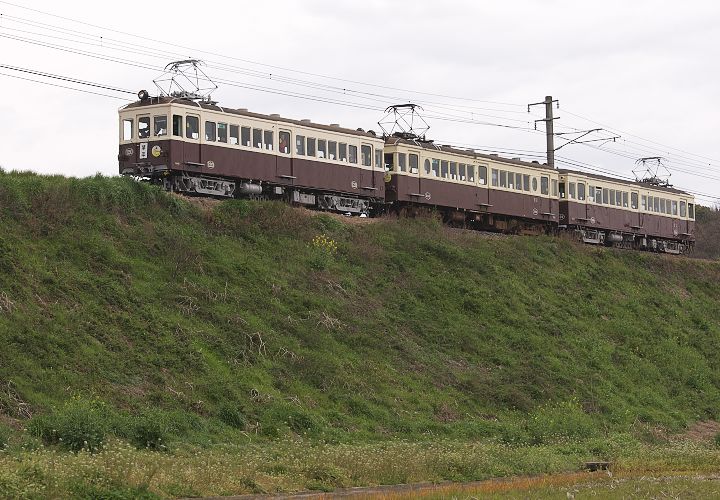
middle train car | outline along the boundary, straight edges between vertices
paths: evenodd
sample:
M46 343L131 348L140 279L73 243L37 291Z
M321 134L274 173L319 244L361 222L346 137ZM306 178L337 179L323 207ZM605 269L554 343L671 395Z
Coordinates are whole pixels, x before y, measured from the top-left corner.
M395 211L424 207L435 209L441 212L446 220L457 223L468 224L474 227L521 233L535 233L552 231L557 225L559 209L558 187L559 179L558 171L538 163L503 158L423 141L393 136L386 139L384 151L384 161L386 169L386 204Z

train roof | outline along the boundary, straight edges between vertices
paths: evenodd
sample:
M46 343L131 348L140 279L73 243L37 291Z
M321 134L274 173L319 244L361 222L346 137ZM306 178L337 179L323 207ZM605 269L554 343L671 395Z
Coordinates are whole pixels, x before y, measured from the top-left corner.
M223 107L213 104L197 102L192 100L172 97L153 97L148 99L136 101L125 106L121 110L166 104L176 104L190 106L212 111L253 118L258 118L311 128L327 131L342 133L348 135L352 135L374 139L381 140L383 139L373 132L360 129L352 129L346 128L333 124L329 125L314 123L309 120L297 120L283 117L278 114L264 114L251 112L246 109L236 109Z
M557 171L561 174L570 174L581 175L589 178L618 183L627 185L631 185L640 189L651 189L666 192L690 196L694 196L693 195L677 188L654 185L652 184L639 181L631 181L608 176L600 175L583 171L564 169L560 169Z
M527 167L536 168L552 171L555 171L546 164L535 162L524 161L519 159L502 157L496 154L481 153L471 149L460 149L449 145L437 144L432 141L414 140L395 136L391 136L386 139L386 144L390 145L403 144L434 151L438 151L466 156L478 159L486 159L492 161L497 161L510 164L514 164Z

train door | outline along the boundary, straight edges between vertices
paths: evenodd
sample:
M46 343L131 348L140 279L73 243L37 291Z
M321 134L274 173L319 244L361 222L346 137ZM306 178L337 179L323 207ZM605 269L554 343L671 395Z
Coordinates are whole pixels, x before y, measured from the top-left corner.
M630 227L633 229L637 229L642 228L643 224L642 218L642 214L639 210L639 194L638 191L631 191L630 198L631 196L631 210L638 210L637 212L631 212L631 222Z
M363 194L374 196L377 188L375 178L376 173L383 171L384 167L391 168L394 162L391 159L389 167L386 166L386 162L382 161L378 162L377 158L373 158L373 147L368 144L361 144L360 151L360 187ZM374 154L382 156L383 152L382 149L376 149Z
M485 211L490 207L488 181L488 170L486 165L479 165L476 167L472 165L468 165L467 169L472 169L477 168L477 182L478 186L476 190L476 204L480 209L481 211ZM472 181L470 174L472 172L468 171L468 180Z
M186 118L185 135L186 141L182 141L183 147L183 151L182 158L185 165L198 167L197 166L202 166L200 134L200 116L188 114Z
M280 179L287 181L291 181L294 179L293 172L291 144L291 135L290 131L284 130L280 130L278 135L279 139L278 144L278 155L275 155L276 161L276 176Z

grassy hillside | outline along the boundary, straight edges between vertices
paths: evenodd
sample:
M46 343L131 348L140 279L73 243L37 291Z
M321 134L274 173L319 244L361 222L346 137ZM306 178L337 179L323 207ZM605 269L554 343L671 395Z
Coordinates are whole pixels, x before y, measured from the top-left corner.
M701 258L720 259L720 210L718 207L712 208L697 206L697 211L696 218L697 222L696 237L696 243L694 251L694 255Z
M196 204L125 179L99 177L80 180L2 172L0 186L0 430L29 424L31 432L52 443L77 420L96 422L96 430L156 446L159 439L207 444L253 436L272 438L300 435L332 442L439 436L458 438L498 437L501 441L534 444L566 437L588 438L645 426L679 430L691 421L720 417L720 264L630 252L583 247L558 238L490 237L448 230L433 220L385 220L351 225L329 216L292 209L281 204L238 201Z

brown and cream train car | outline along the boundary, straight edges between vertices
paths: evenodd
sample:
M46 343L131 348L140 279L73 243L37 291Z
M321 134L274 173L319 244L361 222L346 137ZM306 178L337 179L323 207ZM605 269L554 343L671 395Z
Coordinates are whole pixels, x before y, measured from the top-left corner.
M405 139L400 137L390 137L386 139L384 161L387 171L386 203L397 210L414 207L429 207L439 210L449 220L470 224L476 227L513 232L538 232L553 230L558 221L558 172L540 164L502 158L435 144L431 142Z
M559 194L560 198L560 225L577 230L583 240L588 243L612 245L629 248L650 250L671 253L683 253L692 247L694 239L695 202L692 195L676 189L639 182L627 182L609 177L568 170L560 170Z
M342 128L337 125L319 125L306 120L293 120L274 115L265 115L177 98L145 98L119 110L120 130L119 169L121 174L141 176L163 184L170 190L216 196L248 195L260 198L279 198L324 209L368 215L373 202L384 200L383 140L371 132Z

